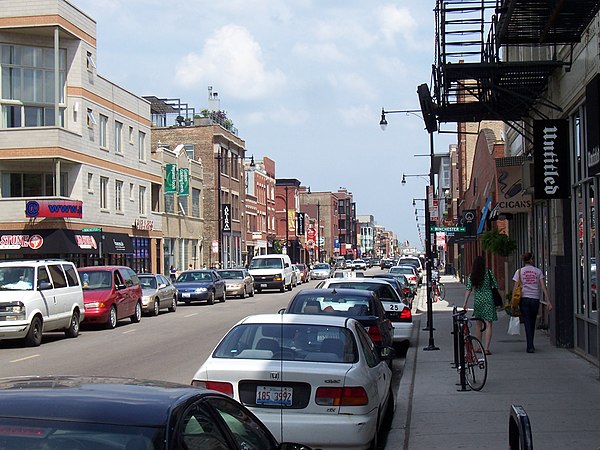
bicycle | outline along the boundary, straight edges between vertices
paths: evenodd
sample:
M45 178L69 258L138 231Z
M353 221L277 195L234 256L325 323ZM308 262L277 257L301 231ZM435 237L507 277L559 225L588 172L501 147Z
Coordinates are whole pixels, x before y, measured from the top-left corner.
M432 291L433 301L436 302L439 300L444 300L445 298L445 286L439 280L433 279L432 280Z
M485 331L485 321L478 318L466 318L467 310L457 312L453 315L458 325L458 331L462 334L464 345L464 372L466 381L472 390L480 391L484 387L487 377L487 357L483 346L480 340L476 337L470 334L470 323L474 320L478 320L482 322L482 331ZM458 370L462 370L459 364Z

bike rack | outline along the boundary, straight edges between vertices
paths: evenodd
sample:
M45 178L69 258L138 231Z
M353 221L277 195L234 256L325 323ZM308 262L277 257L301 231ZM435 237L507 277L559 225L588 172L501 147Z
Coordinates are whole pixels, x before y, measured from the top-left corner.
M451 334L453 335L453 348L454 358L452 366L456 369L459 367L459 360L458 362L459 356L458 354L459 350L459 336L458 338L459 332L457 322L455 315L457 313L458 309L456 305L454 305L452 310L453 320L453 326Z
M511 407L509 419L509 449L514 450L532 450L533 448L532 432L529 418L522 406L513 404Z
M466 391L470 391L470 388L467 388L466 377L465 344L464 339L464 335L458 323L457 316L453 316L453 326L455 334L455 339L457 348L458 358L459 377L459 381L460 389L457 390L463 392Z

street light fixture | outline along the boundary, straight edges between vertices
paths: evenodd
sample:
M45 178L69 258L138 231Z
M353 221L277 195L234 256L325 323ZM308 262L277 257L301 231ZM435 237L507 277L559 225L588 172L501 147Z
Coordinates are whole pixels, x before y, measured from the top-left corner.
M428 174L405 174L403 173L401 184L404 185L406 184L406 178L411 177L419 177L427 181L429 181L428 176ZM414 200L413 202L413 207L414 205Z

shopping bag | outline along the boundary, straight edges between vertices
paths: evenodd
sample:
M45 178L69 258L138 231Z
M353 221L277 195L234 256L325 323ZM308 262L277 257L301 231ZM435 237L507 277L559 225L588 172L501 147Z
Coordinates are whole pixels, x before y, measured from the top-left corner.
M508 335L520 335L520 321L519 317L514 316L510 318L508 330Z
M513 308L513 310L519 305L521 297L522 292L522 288L520 274L520 270L519 268L518 275L518 280L517 280L515 288L513 292L511 300L511 304Z

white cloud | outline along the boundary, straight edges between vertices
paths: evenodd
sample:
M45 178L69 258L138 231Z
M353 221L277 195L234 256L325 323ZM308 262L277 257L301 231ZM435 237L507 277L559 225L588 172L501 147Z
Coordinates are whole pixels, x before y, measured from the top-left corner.
M189 53L182 58L177 66L176 71L177 78L180 84L185 87L202 87L218 83L220 89L232 97L247 100L257 99L267 96L270 92L280 89L286 82L286 77L279 69L268 70L265 63L260 45L245 28L234 25L226 25L216 31L213 36L207 39L200 53Z
M416 21L412 16L409 9L404 7L398 7L394 5L387 5L378 10L379 25L379 29L385 41L392 43L395 41L396 35L400 35L404 42L410 46L415 46L416 42L415 35L418 27Z

